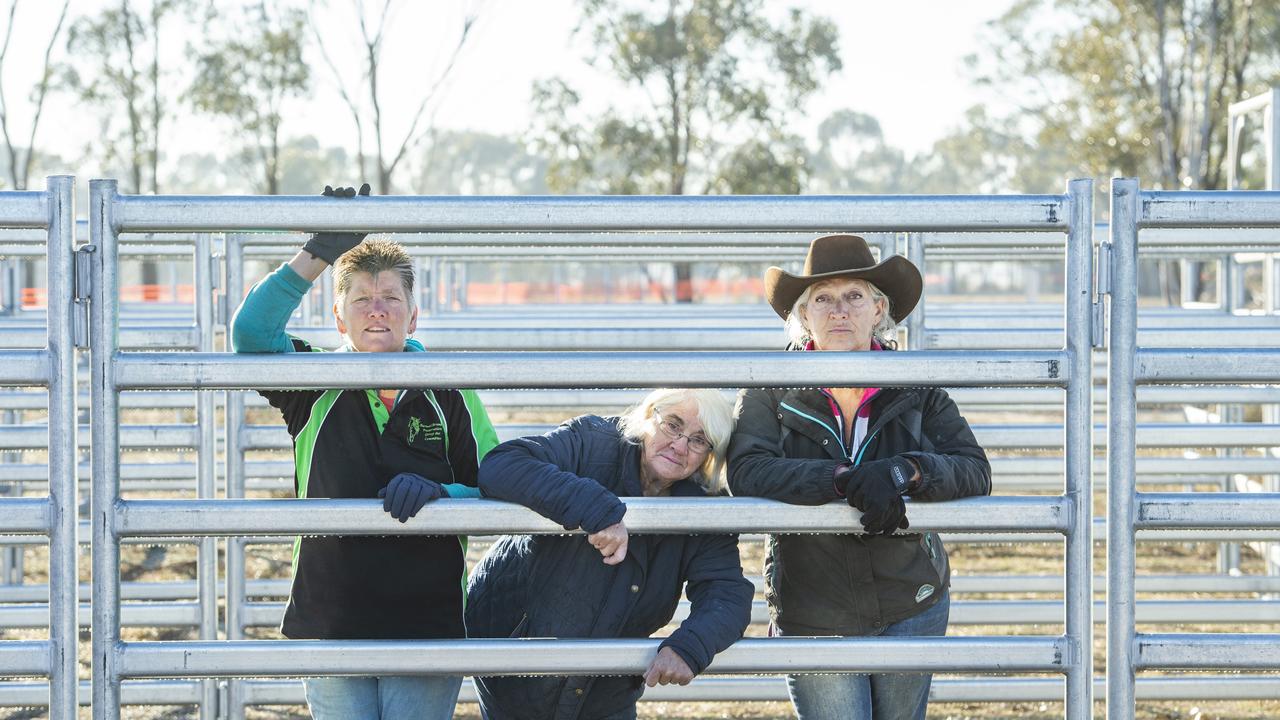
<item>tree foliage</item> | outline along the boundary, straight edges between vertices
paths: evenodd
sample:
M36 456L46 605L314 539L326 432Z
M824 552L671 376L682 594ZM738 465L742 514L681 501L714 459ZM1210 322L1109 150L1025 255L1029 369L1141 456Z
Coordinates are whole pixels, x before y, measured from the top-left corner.
M54 72L52 53L59 40L67 16L70 0L64 0L55 25L51 33L43 56L42 71L34 87L30 89L29 99L32 115L29 134L25 148L16 144L11 136L11 108L5 92L3 72L9 58L10 45L17 22L19 0L11 0L3 42L0 46L0 129L7 156L7 162L11 187L17 190L26 190L37 151L35 145L45 100L52 83Z
M362 171L367 168L366 135L371 135L377 190L380 194L390 193L393 175L412 150L421 144L434 127L435 111L439 109L438 99L444 85L456 67L483 9L484 1L462 2L463 16L442 63L437 67L427 67L422 87L413 89L418 103L399 142L388 142L384 135L390 134L382 109L385 89L379 86L384 68L383 50L398 3L393 0L384 0L375 14L367 12L361 0L353 0L352 4L363 62L359 79L354 81L335 63L326 46L337 39L324 36L312 25L316 46L338 85L339 92L355 126L357 141L357 160Z
M518 139L486 133L462 131L437 131L433 135L413 180L413 191L422 194L503 195L525 195L546 194L546 161L532 152Z
M71 26L67 39L67 52L76 62L63 67L61 86L74 94L81 102L97 109L102 130L100 150L105 167L121 161L128 167L129 192L159 192L160 127L172 111L172 106L162 89L166 72L161 69L162 39L166 37L170 22L177 13L190 8L193 0L152 0L148 6L140 8L129 0L121 0L117 4L103 8L98 15L82 17Z
M1226 126L1228 105L1260 91L1280 80L1280 4L1272 0L1152 0L1144 3L1121 0L1021 0L992 24L991 62L980 68L980 80L998 90L1001 98L1016 104L1013 113L1028 144L1042 148L1061 147L1075 158L1073 170L1090 176L1135 175L1160 188L1221 188L1225 181Z
M535 141L550 160L548 184L555 191L624 194L796 193L804 183L806 150L789 128L806 100L830 73L841 69L835 26L828 20L791 9L780 17L766 15L764 0L670 0L663 4L617 0L583 0L584 21L601 65L631 93L595 117L583 116L595 107L583 107L581 94L562 79L542 81L534 89Z
M304 96L309 87L309 70L303 61L306 15L297 9L270 9L265 1L246 9L227 35L219 39L202 38L202 44L192 50L196 63L196 74L189 90L189 100L196 109L226 118L236 124L245 157L261 166L261 192L276 194L280 192L283 106L291 98Z

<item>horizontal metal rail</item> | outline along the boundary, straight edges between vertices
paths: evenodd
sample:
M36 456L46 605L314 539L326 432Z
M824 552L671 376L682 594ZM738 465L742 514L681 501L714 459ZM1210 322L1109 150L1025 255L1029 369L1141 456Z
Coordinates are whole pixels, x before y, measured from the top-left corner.
M1137 621L1145 623L1182 624L1239 624L1280 622L1280 605L1271 600L1222 599L1218 600L1141 600L1136 603ZM959 626L1062 625L1065 610L1062 600L963 600L951 602L949 624ZM120 607L120 623L122 627L195 627L201 622L201 605L196 601L152 600L140 603L123 603ZM48 605L43 602L0 607L0 629L48 627ZM243 626L276 628L281 624L285 609L284 602L245 602L241 609ZM762 624L769 622L769 611L764 601L754 601L751 610L751 623ZM89 627L91 623L91 605L82 602L77 613L80 627ZM1094 624L1105 624L1105 601L1094 601ZM688 602L680 602L671 622L683 622L691 609Z
M604 390L556 389L552 390L481 390L480 397L487 408L530 408L567 407L571 408L598 407L620 409L632 405L644 396L641 390ZM1264 403L1280 403L1280 387L1256 385L1245 386L1203 385L1146 385L1138 388L1138 404L1167 404L1171 405L1233 403L1251 404ZM1039 404L1060 408L1063 400L1062 390L1055 388L952 388L947 391L962 408L990 406L1016 408ZM123 393L120 397L120 408L125 409L191 409L194 405L198 391L182 390ZM0 409L44 409L47 405L47 392L12 391L0 393ZM245 399L248 406L267 407L266 400L254 395ZM1105 398L1105 386L1094 388L1094 396ZM82 406L88 403L88 393L78 397ZM726 397L732 399L734 391L726 388Z
M117 666L121 677L287 677L322 675L395 675L418 674L519 675L642 674L659 647L661 640L500 640L474 639L462 641L235 641L213 642L124 642L115 647ZM1000 637L744 639L717 655L704 674L726 674L772 672L813 673L844 671L904 672L1065 672L1068 641L1062 637Z
M1167 677L1145 676L1137 679L1137 698L1143 700L1237 700L1280 699L1280 686L1273 675L1179 675ZM1015 702L1061 702L1063 680L1059 678L985 677L961 678L935 675L930 688L930 703ZM705 676L697 678L688 686L660 686L647 689L640 702L789 702L785 677L766 677ZM200 680L130 680L121 684L121 705L191 705L199 702ZM305 705L304 688L300 680L244 680L244 696L247 706ZM47 703L48 685L40 682L0 682L0 707L36 707ZM459 703L476 703L475 685L468 677L463 683L458 699ZM91 697L89 681L81 681L79 689L79 703L88 707ZM1096 695L1105 695L1105 678L1097 677L1094 682Z
M1140 529L1255 528L1280 528L1280 493L1138 493L1135 526Z
M199 330L191 326L171 325L159 325L144 327L124 327L120 333L120 346L126 350L159 349L175 350L180 349L195 349ZM45 343L45 330L41 327L0 327L0 348L19 348L42 347ZM0 356L7 356L10 352L2 352ZM0 366L5 368L6 372L12 372L11 368Z
M1219 599L1215 600L1142 600L1137 603L1137 616L1141 623L1280 623L1280 604L1270 600ZM1006 626L1013 625L1050 625L1063 623L1065 609L1062 600L953 600L950 605L948 622L952 625ZM254 602L244 604L245 626L279 627L284 614L285 604L276 602ZM142 621L132 624L163 626L172 624L188 626L197 623L196 607L187 607L185 615L157 613L155 620L150 622L143 614L146 608L139 608L133 619ZM769 621L768 608L764 601L753 601L750 622L763 625ZM1105 624L1105 601L1096 601L1094 605L1094 624ZM690 608L687 602L681 602L671 622L682 622L687 616ZM182 619L177 623L160 622L161 617Z
M49 497L43 498L0 498L0 533L24 533L48 535L52 526L52 515Z
M2 640L0 644L0 676L49 676L51 672L51 650L49 641Z
M1280 541L1280 529L1193 528L1189 529L1138 529L1136 537L1139 542L1167 543ZM958 530L953 532L942 532L939 536L945 544L1015 544L1061 542L1063 537L1053 532L1040 530L979 532L968 530ZM175 530L169 535L139 535L122 539L126 542L154 544L160 541L178 544L191 543L196 535L190 532L184 535ZM281 535L278 529L243 534L250 539L250 544L265 545L287 545L294 543L294 535ZM31 534L0 535L0 546L15 545L29 545L41 542L40 538ZM1107 531L1105 518L1095 518L1093 525L1094 543L1105 544L1109 539L1098 535ZM79 526L79 542L83 545L89 544L89 524L83 521ZM765 531L741 533L741 541L761 541ZM251 502L300 502L295 500L255 500ZM491 533L469 535L473 538L497 537ZM361 500L353 501L332 501L308 500L303 502L370 502ZM1030 499L1058 501L1056 497L1039 498L1034 497ZM123 502L134 503L170 502L166 501L130 501ZM912 514L912 530L916 529L916 515ZM1019 499L1015 497L995 496L993 499ZM225 532L209 534L238 536ZM926 508L930 503L920 503L917 507ZM171 502L215 502L175 500ZM151 507L143 511L150 515Z
M1140 593L1199 593L1208 594L1273 593L1280 592L1280 576L1258 575L1242 575L1236 576L1216 574L1192 575L1140 575L1135 585ZM1064 588L1061 574L1045 575L966 575L952 574L950 589L953 595L1003 593L1027 593L1060 594ZM130 581L121 583L121 599L125 601L135 600L154 601L195 599L197 592L195 582L188 580L171 581ZM20 585L0 585L0 603L40 603L48 597L48 585L40 583L28 583ZM288 596L291 580L281 579L248 579L245 593L247 597L284 599ZM1106 576L1095 575L1094 588L1096 592L1105 592ZM758 576L748 577L761 593L765 582ZM82 597L90 597L89 584L81 584L80 591ZM482 538L472 537L474 543ZM217 596L223 595L221 586Z
M1267 228L1274 231L1280 217L1280 192L1236 191L1144 191L1139 194L1140 212L1137 220L1139 228ZM1139 237L1145 242L1145 233Z
M1189 458L1172 456L1168 457L1140 457L1137 462L1138 482L1144 484L1190 483L1223 485L1231 474L1259 475L1280 474L1280 457L1250 456L1206 456ZM1065 460L1061 455L1041 457L989 457L995 490L1020 488L1055 489L1061 486ZM128 488L175 492L189 491L196 474L196 462L126 463L119 464L119 476ZM291 489L295 465L289 460L267 461L245 462L245 477L254 489ZM38 488L49 479L47 465L36 463L0 463L0 482L27 482ZM256 426L246 426L247 449L288 449L287 435L277 426ZM168 447L178 448L189 447L191 431L186 431ZM1094 472L1101 473L1105 470L1106 458L1094 458ZM80 466L81 485L89 481L88 466L87 462ZM511 437L506 429L513 426L499 425L499 439ZM992 443L983 443L988 452L1002 448Z
M8 350L0 352L0 386L47 386L50 381L50 354L44 350ZM31 345L38 347L44 347L47 337L42 332L39 342Z
M1138 633L1135 637L1136 650L1134 664L1135 670L1158 669L1208 670L1223 670L1234 671L1256 669L1280 670L1280 634L1249 633L1221 634L1154 634Z
M1135 367L1135 382L1140 383L1280 383L1280 349L1274 348L1266 349L1139 349L1136 354Z
M325 353L273 355L231 355L223 353L119 353L113 358L117 389L284 389L398 387L467 388L596 387L624 388L669 386L738 388L743 387L840 386L853 377L882 386L1065 386L1069 378L1066 352L994 351L982 354L931 352L849 354L845 353L717 352L505 352L395 353L375 361L349 353Z
M1138 446L1146 448L1227 447L1263 447L1280 444L1280 426L1258 423L1243 423L1196 425L1181 423L1147 423L1138 427ZM1063 447L1064 428L1061 424L971 425L977 441L987 450L1004 449L1053 449ZM287 449L292 447L291 440L280 425L246 425L242 431L242 447L249 449ZM500 440L543 434L556 426L547 424L501 424L494 427ZM152 441L156 447L182 446L181 431L174 425L174 430L163 434L157 433ZM1106 445L1105 424L1095 427L1094 446L1100 449ZM130 440L130 427L122 427L122 443ZM0 428L0 443L6 442L4 430ZM128 442L128 446L146 446L141 442ZM146 434L140 427L137 433Z
M836 228L864 231L959 230L1066 230L1068 210L1064 195L986 196L663 196L373 197L351 202L308 196L161 196L115 195L113 212L118 232L185 232L246 230L317 231L360 230L366 232L428 231L477 232L537 230L543 232L595 232L617 230L772 230L825 232Z
M5 228L47 228L50 222L49 193L29 191L0 191L0 218ZM42 238L47 242L48 235Z
M380 500L122 500L116 504L116 524L121 537L245 536L258 534L357 535L483 534L504 533L567 534L566 528L522 506L492 500L450 499L438 501L404 524L384 513ZM792 505L756 498L626 499L628 531L638 534L686 533L797 533L859 531L858 511L841 502L816 507ZM943 503L910 503L912 528L962 532L1008 531L1062 533L1068 528L1066 504L1061 497L988 497L960 499Z

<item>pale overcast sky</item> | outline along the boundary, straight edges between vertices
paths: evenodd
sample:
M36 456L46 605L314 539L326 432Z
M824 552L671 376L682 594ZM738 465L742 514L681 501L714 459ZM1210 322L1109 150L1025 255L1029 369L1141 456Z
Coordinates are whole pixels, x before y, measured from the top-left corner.
M802 131L809 135L831 111L846 107L878 117L891 144L917 154L960 123L965 109L982 100L969 85L962 62L964 55L982 50L977 40L982 26L1009 6L1010 0L769 0L770 9L780 12L797 5L831 18L838 24L844 67L810 103ZM477 33L443 95L436 121L439 127L517 134L529 126L528 97L534 79L564 76L593 102L610 103L610 81L582 61L590 50L587 37L571 35L578 18L576 0L488 0ZM398 91L383 93L390 138L399 138L420 95L415 89L430 81L456 31L460 16L457 2L410 0L402 4L385 41L388 73L382 84ZM40 63L14 61L18 58L40 58L56 13L56 2L27 2L20 7L13 44L3 76L11 115L10 133L25 139L29 114L24 100ZM354 146L352 122L338 96L333 76L314 51L315 100L295 106L286 116L285 136L315 135L324 144ZM98 131L92 115L63 97L50 100L37 144L70 156ZM352 12L343 0L331 0L319 23L335 59L355 75L359 61ZM220 128L190 116L185 107L163 134L170 156L193 150L217 149ZM193 39L174 33L164 39L173 68L188 62L186 44ZM96 12L101 0L72 0L72 15ZM96 168L75 168L78 174L93 173Z

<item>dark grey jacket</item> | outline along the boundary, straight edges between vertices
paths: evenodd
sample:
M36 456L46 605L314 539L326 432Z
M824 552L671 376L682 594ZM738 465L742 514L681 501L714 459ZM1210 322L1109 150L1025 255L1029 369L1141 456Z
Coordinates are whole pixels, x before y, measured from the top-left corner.
M990 467L969 426L947 394L940 389L885 389L873 396L866 439L860 448L844 448L840 431L825 396L816 389L753 389L740 392L735 412L737 422L728 453L730 488L735 495L765 497L798 504L823 504L838 499L832 476L838 464L904 455L917 461L923 478L910 500L938 501L990 493ZM949 567L945 551L935 533L876 536L828 534L771 536L766 561L767 597L774 622L788 635L863 635L916 614L936 603L949 583Z

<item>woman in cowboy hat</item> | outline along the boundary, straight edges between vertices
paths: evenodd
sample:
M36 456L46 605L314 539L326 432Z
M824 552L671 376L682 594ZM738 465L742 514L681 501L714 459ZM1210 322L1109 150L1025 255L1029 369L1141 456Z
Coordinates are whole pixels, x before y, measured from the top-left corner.
M861 511L862 534L779 535L770 537L765 569L772 634L788 636L913 636L945 634L948 620L949 567L945 551L935 533L899 533L909 527L904 499L935 501L990 493L990 468L986 456L953 401L940 388L851 388L749 389L740 393L736 409L737 422L728 453L730 488L735 495L766 497L798 504L822 504L838 499ZM864 240L856 235L830 235L812 241L801 276L771 266L765 276L766 299L784 321L794 351L891 351L896 327L919 302L923 278L914 264L897 255L877 264ZM789 690L799 719L858 718L881 720L924 718L931 676L922 672L789 676Z

